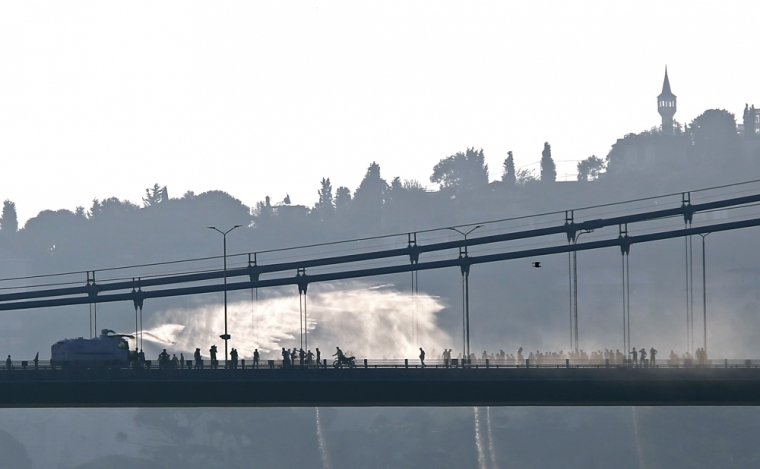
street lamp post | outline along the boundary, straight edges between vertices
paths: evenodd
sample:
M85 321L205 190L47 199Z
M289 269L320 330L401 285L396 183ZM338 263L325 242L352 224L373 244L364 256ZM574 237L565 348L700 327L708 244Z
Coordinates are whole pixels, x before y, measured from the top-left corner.
M464 293L463 298L464 302L463 309L463 352L465 363L469 363L470 357L470 336L469 313L469 264L467 264L462 266L462 272L464 284ZM467 236L484 225L477 225L468 231L463 232L456 228L450 226L448 229L455 231L462 235L464 238L464 248L463 257L460 249L460 258L468 259Z
M226 235L235 229L243 225L236 225L226 231L223 231L213 226L206 227L220 233L223 237L223 248L224 270L224 283L225 287L223 292L224 296L224 335L220 336L225 342L225 364L228 360L228 340L232 337L228 334L227 319L227 291L226 287L227 283L227 264L226 257L227 259L226 246Z
M707 313L706 276L706 257L705 238L711 233L700 233L702 240L702 265L703 287L703 318L704 338L703 336L704 344L704 350L705 356L707 353Z

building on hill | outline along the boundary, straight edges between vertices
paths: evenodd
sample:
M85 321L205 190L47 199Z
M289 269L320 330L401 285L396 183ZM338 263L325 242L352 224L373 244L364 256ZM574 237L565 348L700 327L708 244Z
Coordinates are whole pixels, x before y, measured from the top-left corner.
M677 97L672 93L668 75L667 68L666 66L662 90L661 94L657 97L658 107L658 111L662 119L662 132L668 134L672 134L674 123L673 117L677 109Z
M698 162L694 160L699 152L696 148L694 129L679 125L674 119L677 108L677 97L672 91L667 68L666 68L661 92L657 97L657 108L662 120L661 126L639 133L631 133L616 141L607 156L607 176L625 174L629 175L651 173L656 171L678 173L690 165ZM739 137L734 146L728 145L724 150L731 154L724 155L734 162L744 161L740 164L752 164L760 158L760 109L748 104L744 108L742 123L734 125ZM716 142L711 145L724 145L732 142ZM719 139L720 132L712 136ZM721 160L725 163L729 160ZM703 145L707 142L701 141Z
M739 125L739 133L745 137L750 138L756 138L760 136L760 109L755 108L754 104L752 105L745 104L743 115L743 123Z

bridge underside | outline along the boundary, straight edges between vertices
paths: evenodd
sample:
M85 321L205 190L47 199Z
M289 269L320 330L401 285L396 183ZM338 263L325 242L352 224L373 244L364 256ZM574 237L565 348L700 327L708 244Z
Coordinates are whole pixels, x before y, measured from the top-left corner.
M37 370L2 372L0 379L0 407L10 408L79 407L243 407L386 406L669 406L754 406L760 404L760 368L709 369L637 369L631 368L561 369L465 369L243 370L173 370L169 371L121 370Z

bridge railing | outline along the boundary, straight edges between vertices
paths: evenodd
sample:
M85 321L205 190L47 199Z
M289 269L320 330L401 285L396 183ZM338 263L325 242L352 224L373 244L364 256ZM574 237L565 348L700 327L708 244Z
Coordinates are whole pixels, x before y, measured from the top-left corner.
M48 360L14 360L0 362L0 372L13 371L35 371L77 369L135 369L152 372L172 370L182 372L212 371L234 369L243 371L256 370L326 370L339 368L374 369L490 369L498 370L513 369L559 368L576 369L641 368L662 369L685 368L760 368L760 359L712 359L700 364L695 360L682 359L672 360L656 360L654 364L647 360L642 363L634 363L629 360L621 362L614 360L582 360L547 358L536 360L526 359L520 362L508 359L474 359L464 363L462 359L443 360L439 359L425 359L424 364L418 359L356 359L353 366L348 365L334 366L334 359L324 359L319 363L301 363L298 359L294 363L284 364L282 360L261 360L256 364L250 359L241 359L236 362L220 360L213 363L209 360L202 360L199 367L192 361L175 364L171 362L161 364L156 360L149 360L140 365L133 363L128 367L106 363L93 362L81 363L52 363ZM1 378L5 373L0 373Z

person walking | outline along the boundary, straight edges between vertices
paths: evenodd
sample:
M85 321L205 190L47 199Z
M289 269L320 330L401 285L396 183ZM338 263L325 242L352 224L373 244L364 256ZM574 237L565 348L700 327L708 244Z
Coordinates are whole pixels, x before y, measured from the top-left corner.
M210 353L211 369L216 369L218 366L217 358L216 357L217 353L217 349L215 345L212 345L209 350Z
M194 353L195 366L194 364L195 369L203 369L202 358L200 350L200 348L196 348L196 349Z
M283 368L288 367L290 364L290 351L286 349L283 347L281 352L283 359Z
M311 350L308 350L306 354L306 363L307 367L309 367L313 366L314 362L314 352L313 354Z
M230 353L231 363L231 368L233 369L237 369L238 355L238 351L234 348L233 347Z
M425 351L420 346L419 351L420 349L420 353L419 357L421 362L421 365L424 369L425 365L424 361L425 359Z
M159 354L158 359L159 369L163 369L167 368L167 365L169 361L169 356L165 348L163 351Z

